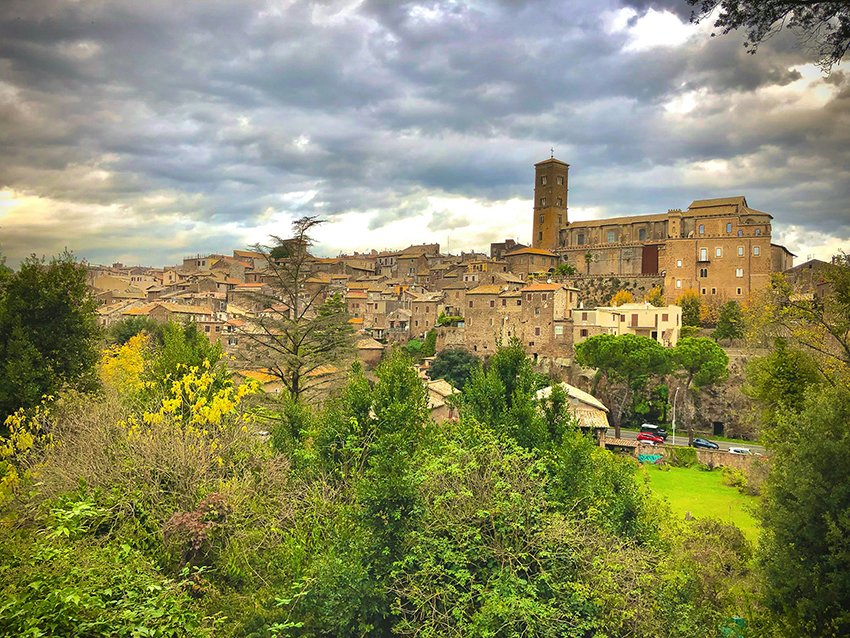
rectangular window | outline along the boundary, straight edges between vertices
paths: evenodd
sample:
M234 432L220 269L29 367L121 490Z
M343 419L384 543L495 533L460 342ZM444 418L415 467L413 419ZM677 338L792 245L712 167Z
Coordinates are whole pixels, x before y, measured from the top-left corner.
M557 335L562 335L563 333L563 326L559 325L556 325L554 331L556 336Z
M668 320L668 314L664 313L662 313L661 320L663 322L667 322Z
M681 288L681 280L676 280L676 288Z
M209 325L205 325L205 332L208 333L210 332L210 327Z
M430 312L430 307L428 306L426 306L425 310L426 314Z
M545 215L541 214L539 217L539 220L541 224L544 223L545 219Z
M541 308L537 307L535 309L535 315L539 315L540 313L540 309Z
M563 201L562 198L557 198L556 203L559 207L563 205ZM560 216L559 219L560 221Z
M707 295L707 290L706 288L702 288L701 290L701 294L705 295L706 293Z
M701 269L700 270L700 277L702 278L706 278L708 275L708 270L705 268Z
M743 278L744 274L744 269L742 268L737 268L736 271L736 277L739 278Z
M740 288L737 288L737 294L740 295L742 294L742 288L738 287Z
M578 234L577 239L577 245L584 245L585 243L585 238L584 234Z
M638 315L636 314L632 314L631 317L631 326L633 327L637 327L638 325Z
M607 243L614 243L615 239L615 231L608 231L607 236Z
M540 334L540 329L539 327L535 327L535 336L539 336Z
M468 306L470 309L473 308L473 302L471 299L468 303Z
M517 299L516 302L516 304L517 306L521 306L521 299Z
M760 254L760 247L758 246L754 246L753 249L753 255L755 256L759 256Z
M716 257L721 257L722 255L722 249L718 247L717 249L716 247L715 253Z
M418 327L419 323L419 322L417 319L415 322L415 327Z
M539 233L539 241L542 241L543 239L543 235L542 231L540 232Z
M546 301L547 299L547 295L546 293L542 293L541 296L542 301Z
M557 176L556 179L556 183L559 185L563 185L564 183L564 176Z
M707 261L707 249L701 247L700 252L700 261Z
M739 246L738 249L738 256L740 257L744 256L744 248L743 246Z
M528 293L526 297L527 302L532 300L532 294L530 293Z
M586 321L588 318L588 314L587 312L583 312L582 311L581 316L582 321Z
M495 300L490 300L490 307L493 308L495 307Z
M587 337L588 335L588 329L581 329L580 332L581 337Z
M638 233L638 237L639 241L645 241L646 239L646 229L642 228L640 228Z
M427 319L425 322L425 327L429 327L429 322Z
M459 297L459 292L456 292L455 294L455 298L458 299Z
M502 299L501 302L502 307L506 307L506 299Z
M677 260L676 266L680 268L682 267L682 260Z
M716 288L712 288L711 290L711 294L714 295L716 294Z
M726 224L726 232L728 233L732 232L732 224L731 222Z
M543 175L545 176L541 176L541 185L546 185L547 183L547 176Z
M698 232L701 235L703 235L705 231L705 228L703 224L699 225Z
M546 199L545 197L540 199L540 206L542 207L546 205Z
M755 234L756 236L760 236L761 234L761 229L755 229Z

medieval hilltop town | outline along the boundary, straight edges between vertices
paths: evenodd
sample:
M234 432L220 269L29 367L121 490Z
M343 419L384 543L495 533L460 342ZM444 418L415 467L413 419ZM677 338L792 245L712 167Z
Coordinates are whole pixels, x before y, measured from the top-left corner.
M795 255L771 240L771 214L751 208L744 196L693 201L686 209L670 209L666 213L574 222L568 221L568 164L552 157L535 165L531 247L510 239L490 245L490 255L478 253L442 254L439 244L414 245L395 251L371 251L327 258L307 254L304 262L309 272L303 293L308 297L341 295L356 332L358 357L367 370L374 369L390 344L404 344L436 330L436 350L461 347L483 358L495 352L499 341L517 337L538 368L575 381L571 368L575 345L597 334L635 334L652 338L665 347L675 346L682 330L682 310L674 302L685 290L696 290L705 304L717 306L731 300L741 301L769 283L771 273L786 272L796 279L821 261L792 266ZM147 316L159 322L190 321L231 355L246 347L244 336L252 318L267 310L255 301L259 295L273 293L266 254L234 248L230 254L200 254L184 258L181 264L161 268L89 265L89 282L101 304L97 313L103 328L128 317ZM258 379L271 391L279 391L279 384L261 369L239 369L236 375ZM452 388L443 381L431 383L432 404L442 407ZM634 302L612 306L611 297L619 291L629 291ZM729 415L704 414L704 422L722 423ZM655 305L644 298L655 290Z

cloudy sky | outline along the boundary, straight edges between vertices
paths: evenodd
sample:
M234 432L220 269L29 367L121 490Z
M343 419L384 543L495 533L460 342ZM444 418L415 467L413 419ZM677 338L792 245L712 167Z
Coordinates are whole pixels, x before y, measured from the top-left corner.
M804 259L811 254L824 258L850 243L850 78L846 62L824 78L790 32L771 39L755 56L746 54L740 34L711 38L711 24L689 25L686 0L454 1L144 0L4 0L0 5L0 250L13 266L29 253L51 256L66 247L94 263L165 265L197 252L224 252L288 232L292 218L316 213L329 221L317 234L319 254L437 241L453 251L480 249L507 237L530 241L533 165L550 154L570 164L570 220L662 212L705 198L745 194L750 206L774 215L774 238Z

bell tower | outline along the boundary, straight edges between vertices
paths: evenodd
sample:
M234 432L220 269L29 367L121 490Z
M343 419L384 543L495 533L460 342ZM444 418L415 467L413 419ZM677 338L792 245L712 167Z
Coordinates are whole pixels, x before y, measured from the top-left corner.
M557 248L560 244L560 231L568 227L567 209L568 177L569 165L553 157L535 164L534 213L533 224L532 247L547 250Z

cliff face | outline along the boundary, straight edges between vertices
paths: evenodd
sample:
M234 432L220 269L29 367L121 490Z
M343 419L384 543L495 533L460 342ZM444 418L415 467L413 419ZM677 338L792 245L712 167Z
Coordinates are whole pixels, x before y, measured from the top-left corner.
M703 391L697 401L694 417L695 430L708 435L717 435L754 441L758 435L758 406L741 391L745 381L745 366L749 356L738 351L728 350L730 361L729 365L730 375L724 384Z

